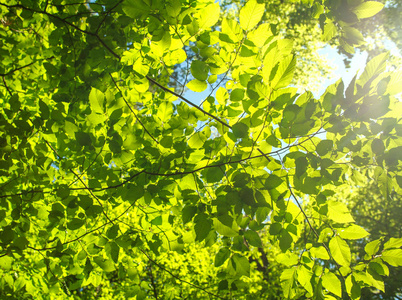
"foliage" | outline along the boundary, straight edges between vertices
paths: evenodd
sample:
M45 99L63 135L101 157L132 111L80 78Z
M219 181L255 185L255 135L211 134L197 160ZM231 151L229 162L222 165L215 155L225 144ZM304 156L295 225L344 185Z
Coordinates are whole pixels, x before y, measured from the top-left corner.
M402 104L394 97L401 92L400 80L402 71L386 72L388 53L381 53L368 63L363 73L346 87L341 80L330 86L318 100L309 92L300 93L291 85L297 62L291 39L283 38L267 20L265 4L250 0L237 12L236 18L222 17L219 3L206 0L127 0L80 3L65 0L45 1L1 1L1 60L0 169L0 294L2 298L165 298L197 298L228 299L274 298L359 299L364 286L384 291L383 276L402 262L401 238L386 237L384 232L364 246L365 256L360 255L353 241L366 238L369 233L358 225L344 202L335 197L336 191L374 179L385 200L401 192L402 128L400 113ZM372 1L328 1L302 1L320 21L324 42L335 38L348 53L363 42L361 33L356 29L359 19L371 17L383 7ZM170 77L179 64L187 71L181 84L198 93L210 87L211 93L199 106L171 87Z

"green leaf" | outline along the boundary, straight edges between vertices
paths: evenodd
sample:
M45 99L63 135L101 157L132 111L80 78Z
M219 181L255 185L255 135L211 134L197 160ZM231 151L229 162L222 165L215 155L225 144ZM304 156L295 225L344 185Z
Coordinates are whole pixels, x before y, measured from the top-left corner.
M244 138L248 136L248 129L249 129L247 125L243 123L240 122L235 124L232 127L233 134L238 138Z
M279 237L279 246L282 251L282 252L286 252L291 246L293 241L293 239L289 232L286 230L282 230Z
M130 17L134 19L143 19L147 17L151 9L150 4L148 1L144 0L126 0L128 1L124 1L123 7L123 11Z
M160 104L158 108L157 116L161 121L162 122L166 122L170 119L171 119L173 112L173 104L169 102L165 101Z
M329 260L330 258L330 257L327 251L323 246L318 246L320 247L314 247L309 250L311 254L313 257L325 260Z
M311 283L311 279L313 275L313 273L305 267L302 265L298 267L297 272L297 279L300 284L312 295L313 295L313 288Z
M384 6L384 4L376 1L366 1L357 6L352 10L356 15L359 19L368 18L373 16L379 12L381 11Z
M326 273L322 276L322 283L323 287L327 289L330 292L334 294L339 297L342 297L342 292L341 283L337 276L334 274L330 272Z
M398 248L402 247L402 238L390 238L384 245L384 249Z
M153 225L158 225L156 226L162 225L162 216L158 216L152 220L151 221L150 223Z
M337 33L337 29L333 22L330 21L324 25L324 30L321 37L324 42L327 42L331 40Z
M360 286L354 279L352 275L350 275L346 278L345 282L346 290L351 299L355 300L360 299L361 295L361 290Z
M351 240L359 239L363 238L369 235L369 234L366 230L359 226L354 224L353 224L348 227L343 229L340 229L339 231L339 235L344 239L353 239Z
M338 223L346 223L355 222L355 221L351 215L346 205L342 203L337 201L330 200L327 202L328 206L328 210L327 214L330 219Z
M79 145L82 146L90 146L92 143L91 137L88 133L84 132L76 132L75 135L76 140Z
M103 108L105 96L104 95L101 91L95 88L92 88L90 93L89 95L89 99L91 107L91 109L93 112L101 114L104 113L104 109Z
M85 224L85 220L82 220L77 218L73 218L68 224L68 229L72 230L76 230L80 228Z
M233 255L231 259L233 264L234 264L237 274L241 276L245 276L249 277L250 275L250 264L247 258L236 253L236 254Z
M191 90L195 92L201 92L207 89L207 85L206 81L201 81L197 79L195 79L188 82L186 86Z
M176 17L180 14L181 8L181 4L180 0L171 0L166 2L166 11L168 12L169 16L174 18Z
M365 246L365 252L370 256L372 256L376 254L379 250L379 249L381 242L380 240L375 240L369 243Z
M321 140L317 146L316 150L317 152L320 156L324 156L333 149L333 141L331 140Z
M197 149L203 147L204 143L205 143L206 139L205 135L201 132L198 132L191 136L191 137L188 142L188 144L191 148L195 148Z
M230 219L224 224L219 220L216 218L213 219L213 222L215 230L220 234L224 236L231 237L237 236L238 235L238 231L237 227L234 223L232 218L228 216L226 216Z
M224 247L220 249L219 250L215 256L215 260L214 263L215 267L218 267L224 264L227 259L229 259L230 255L230 251L228 247Z
M402 249L392 249L388 250L384 250L382 253L381 258L386 262L391 265L396 267L401 266L402 266Z
M259 22L261 19L264 13L265 9L265 5L259 3L255 0L249 0L251 1L247 1L245 5L240 11L239 20L240 18L240 25L242 29L247 31L254 28Z
M272 235L277 235L281 232L282 228L282 225L279 223L272 223L269 228L269 233Z
M201 11L198 21L200 30L201 29L208 29L213 26L218 22L220 14L220 8L219 3L213 3L215 4L210 4L205 7L206 8Z
M385 70L386 65L386 61L389 57L389 53L388 52L384 53L383 53L376 56L368 62L362 74L359 78L357 82L360 86L364 86L369 80L373 80L375 78Z
M262 247L262 242L260 237L257 232L256 232L252 230L248 230L244 232L244 235L249 244L255 247Z
M272 88L277 89L281 88L286 87L291 83L295 69L296 64L296 60L295 56L288 56L281 60L275 73L275 75L271 83Z
M399 83L402 82L402 70L401 68L397 70L392 72L390 80L388 83L386 93L390 94L391 95L396 95L402 92L402 85Z
M295 284L295 282L296 268L292 267L293 268L286 269L283 271L280 278L284 296L287 299L293 299L295 294L293 287Z
M191 67L191 72L194 77L200 81L204 81L207 80L208 76L209 69L208 65L204 62L199 60L196 60L192 62Z
M347 243L337 235L330 240L329 244L329 248L332 255L332 256L337 263L342 266L349 266L351 261L351 254L350 249Z
M378 155L383 154L385 150L385 147L383 141L379 139L375 139L372 141L371 148L373 152L374 153Z
M99 265L104 271L108 273L112 272L116 270L114 263L113 264L112 260L106 260L99 256L95 256L93 259L95 263Z
M212 221L204 214L199 214L195 217L194 222L195 222L194 229L196 233L196 240L199 241L203 241L208 235L211 230L212 226Z

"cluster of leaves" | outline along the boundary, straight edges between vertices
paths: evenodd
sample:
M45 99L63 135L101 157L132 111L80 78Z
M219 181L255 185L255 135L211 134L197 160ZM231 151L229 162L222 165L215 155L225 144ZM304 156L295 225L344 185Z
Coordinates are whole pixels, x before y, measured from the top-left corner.
M135 0L78 2L62 0L48 1L25 0L0 2L2 25L0 29L2 61L0 67L1 84L0 145L0 296L43 298L44 293L58 297L96 297L102 293L111 297L216 298L276 297L280 285L283 298L313 297L319 299L348 298L359 299L362 287L384 288L382 276L388 275L388 265L399 267L402 260L401 239L374 240L365 246L366 256L354 261L347 240L363 239L369 234L355 223L345 204L333 198L340 186L360 183L366 178L375 179L384 198L401 191L401 103L393 96L401 92L400 79L402 71L386 72L387 53L381 54L368 63L363 73L346 88L341 80L330 86L318 100L309 91L301 94L291 84L296 64L292 41L281 37L272 24L262 22L267 6L254 0L248 1L235 18L223 18L217 27L221 12L219 4L208 0ZM343 14L337 0L311 3L323 25L325 39L339 35L341 44L348 52L361 41L353 26L357 19L373 15L380 7L372 1L345 3L349 14ZM202 92L210 85L211 93L199 106L168 85L177 65L183 65L187 73L179 84L195 92ZM308 243L300 243L307 235L314 236ZM271 295L262 285L272 283ZM271 275L281 272L279 280L271 280ZM308 201L308 210L300 199ZM116 279L124 282L116 288Z

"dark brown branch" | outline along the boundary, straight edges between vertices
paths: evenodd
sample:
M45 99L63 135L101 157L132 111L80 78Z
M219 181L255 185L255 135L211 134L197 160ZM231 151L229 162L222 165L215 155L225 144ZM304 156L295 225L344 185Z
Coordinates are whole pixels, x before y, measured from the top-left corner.
M76 190L90 190L94 192L98 192L110 189L115 189L124 185L132 180L136 177L142 174L146 174L154 176L161 176L165 177L174 176L179 176L191 174L196 173L205 169L210 168L221 167L230 164L235 164L247 161L253 159L263 157L267 158L270 162L269 156L277 155L286 150L292 147L298 146L305 142L309 140L309 138L297 144L287 146L275 151L268 153L263 153L261 150L262 155L257 155L234 161L229 161L217 164L209 165L195 169L190 171L186 171L170 173L163 173L151 172L143 170L131 176L122 182L116 185L113 185L101 188L88 188L90 187L72 188L70 189L71 191ZM42 190L38 190L26 191L14 194L0 195L0 198L5 198L15 196L20 196L29 194L42 193L47 194L52 193L57 191L57 189L48 191ZM317 132L312 135L313 136L319 133Z
M149 76L145 76L148 80L156 85L160 88L167 92L168 92L184 101L188 104L194 107L199 110L206 115L207 115L223 125L224 126L230 129L231 129L231 126L226 123L215 116L207 112L197 105L193 103L181 95L176 93L177 92L172 91L166 87L165 87L150 77Z
M2 76L2 79L5 87L10 96L12 96L13 95L5 80L5 76Z
M37 62L35 61L34 61L30 63L25 65L12 70L6 73L2 74L0 72L0 76L4 76L2 77L10 75L22 69L30 66L34 64L35 63Z

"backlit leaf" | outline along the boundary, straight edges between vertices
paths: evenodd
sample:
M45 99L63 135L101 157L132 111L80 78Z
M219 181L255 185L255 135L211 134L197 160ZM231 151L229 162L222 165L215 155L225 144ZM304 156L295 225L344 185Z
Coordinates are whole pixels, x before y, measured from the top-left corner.
M259 3L255 0L249 0L251 1L247 1L243 8L240 11L240 25L242 29L247 31L254 28L259 22L261 19L264 13L265 5Z
M349 266L351 261L351 254L350 249L346 242L338 236L335 236L330 240L329 245L330 252L337 263L342 266Z

